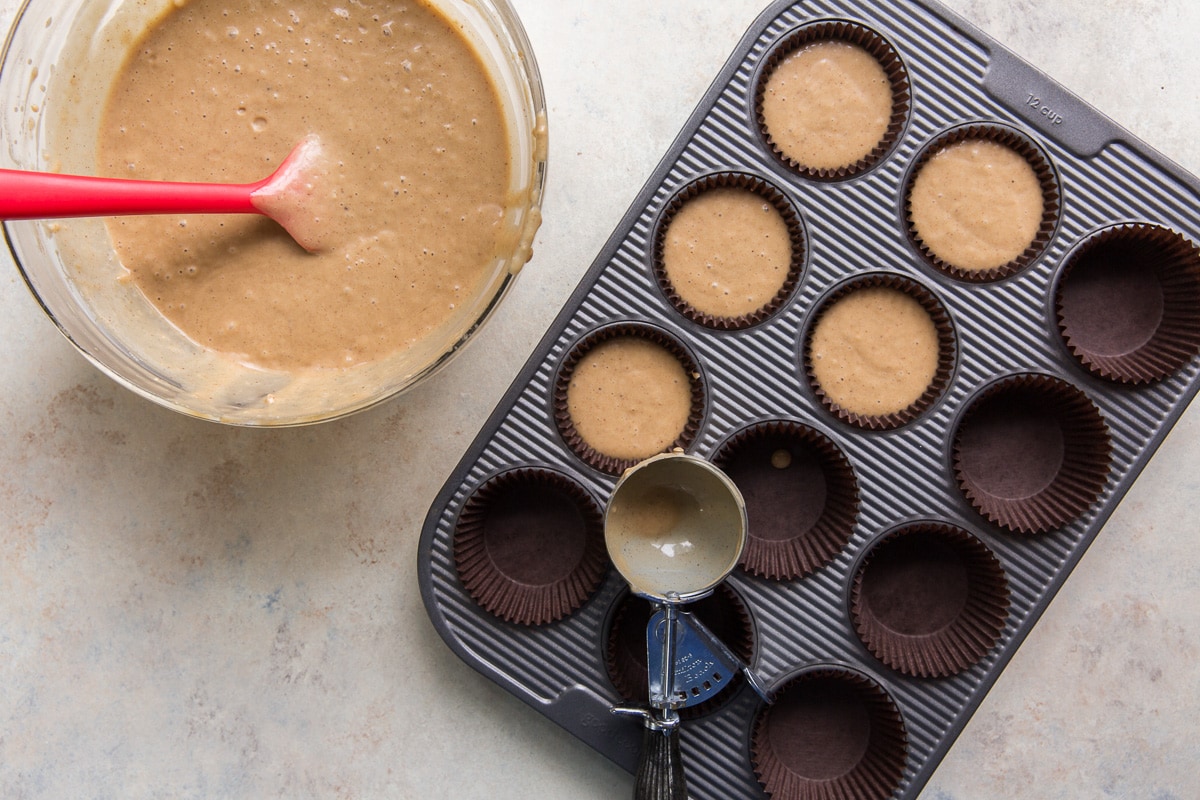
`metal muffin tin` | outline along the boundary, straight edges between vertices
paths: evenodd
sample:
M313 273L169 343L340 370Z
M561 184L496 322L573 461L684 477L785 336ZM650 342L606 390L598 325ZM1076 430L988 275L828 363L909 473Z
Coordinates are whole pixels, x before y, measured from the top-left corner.
M800 579L774 582L736 570L727 583L748 609L754 642L753 669L774 688L810 669L832 667L867 676L885 690L899 710L906 734L905 764L892 797L915 798L1000 673L1198 389L1200 364L1194 355L1174 375L1145 385L1127 385L1094 376L1070 353L1058 329L1054 296L1068 257L1098 231L1131 222L1164 226L1192 242L1200 241L1199 182L948 10L928 0L809 0L775 3L755 21L439 494L426 518L419 546L419 575L426 608L439 634L464 661L631 772L641 743L641 724L608 711L622 701L605 668L612 612L626 589L613 569L581 608L542 626L508 623L480 607L460 583L454 556L454 536L462 507L486 480L515 469L545 470L576 484L602 508L618 476L587 465L567 446L555 420L554 393L559 367L575 345L604 325L634 323L654 326L685 347L698 364L705 398L703 417L687 451L713 458L724 442L752 423L774 420L799 422L830 438L848 459L858 483L860 510L848 544L829 564ZM1025 374L1058 379L1084 394L1099 410L1111 439L1110 468L1098 500L1067 525L1041 534L1021 534L995 525L973 508L956 481L953 446L957 425L974 399L1002 379ZM768 148L753 107L762 65L776 44L800 25L841 19L866 27L890 43L904 63L912 96L906 122L892 148L871 168L840 181L800 176ZM970 532L996 556L1008 581L1009 608L998 642L980 661L950 678L909 678L872 657L855 631L850 609L855 574L873 544L907 523L949 524ZM988 282L968 282L943 273L922 256L907 232L903 194L910 172L926 147L952 128L975 124L1013 129L1043 151L1055 175L1060 209L1042 253L1015 274ZM797 287L770 318L741 330L718 330L688 319L672 306L654 278L652 239L661 213L678 192L703 177L720 173L743 173L776 187L795 204L805 232L805 262ZM803 347L811 313L839 284L868 273L895 274L921 284L943 304L953 324L956 352L947 387L919 417L892 429L874 430L845 423L824 407L804 374ZM696 800L765 797L751 759L751 733L763 703L743 687L709 713L685 723L681 742L692 795Z

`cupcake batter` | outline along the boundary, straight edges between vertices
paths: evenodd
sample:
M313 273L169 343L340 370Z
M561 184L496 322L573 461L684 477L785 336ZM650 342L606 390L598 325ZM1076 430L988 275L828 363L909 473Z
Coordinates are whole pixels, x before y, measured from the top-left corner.
M664 451L676 441L686 428L692 409L691 381L679 359L659 344L634 336L623 336L600 343L581 358L573 371L567 389L567 410L579 436L596 451L611 458L640 460Z
M833 403L845 411L863 416L883 416L903 411L919 400L934 379L938 365L939 345L936 327L928 312L907 292L887 287L868 287L845 295L822 312L811 334L810 362L815 381Z
M985 140L968 140L950 145L932 156L917 174L910 195L910 218L914 231L932 253L950 265L969 271L980 271L1002 267L1020 256L1036 237L1044 214L1044 198L1040 181L1026 158L1005 145Z
M891 81L877 59L858 45L840 41L821 41L804 47L786 57L776 66L767 79L762 98L762 114L767 133L782 153L805 168L831 170L850 167L868 156L883 139L890 123L894 103Z
M119 177L244 183L264 177L306 134L318 134L328 161L325 201L334 211L321 219L335 245L317 254L304 253L274 222L254 216L129 217L111 220L109 228L117 252L132 281L165 316L197 343L256 365L284 370L345 367L376 359L414 345L447 320L481 288L499 250L509 171L509 144L501 101L482 63L459 29L421 0L368 0L336 6L309 0L224 2L191 0L170 11L135 44L108 100L98 150L102 173Z
M719 188L706 191L686 201L670 221L663 243L663 267L669 282L683 301L699 312L722 318L734 318L752 314L772 301L786 282L792 259L792 248L787 224L777 209L763 197L749 190L737 188Z

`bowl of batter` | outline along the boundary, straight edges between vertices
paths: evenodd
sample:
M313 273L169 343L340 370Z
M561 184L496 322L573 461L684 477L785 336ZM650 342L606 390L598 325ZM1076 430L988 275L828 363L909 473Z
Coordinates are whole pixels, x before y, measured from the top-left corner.
M369 0L341 5L314 0L252 0L232 5L209 0L63 0L25 4L9 36L0 66L2 167L155 180L247 183L267 176L302 138L318 137L322 156L316 190L323 247L308 253L271 220L253 215L169 215L4 223L7 244L33 293L64 334L100 369L142 396L190 416L246 426L288 426L332 419L372 406L427 378L451 359L492 314L531 253L546 171L545 103L538 70L522 26L507 0Z

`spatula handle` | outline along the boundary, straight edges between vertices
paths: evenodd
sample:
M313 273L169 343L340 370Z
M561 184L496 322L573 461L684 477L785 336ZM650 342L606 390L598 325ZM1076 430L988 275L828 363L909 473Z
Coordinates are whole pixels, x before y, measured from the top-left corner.
M0 219L17 220L136 214L207 213L253 213L258 210L251 204L251 194L258 184L217 184L147 181L10 170L0 170Z
M679 729L677 725L664 729L649 725L645 728L639 764L635 778L634 800L689 800L679 743Z

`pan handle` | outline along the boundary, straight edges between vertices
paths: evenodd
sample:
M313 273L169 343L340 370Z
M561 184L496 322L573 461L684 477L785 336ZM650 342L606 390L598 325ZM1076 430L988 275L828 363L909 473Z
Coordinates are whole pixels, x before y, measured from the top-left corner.
M635 778L634 800L688 800L687 786L680 752L678 724L666 726L648 719L644 732L639 764Z

